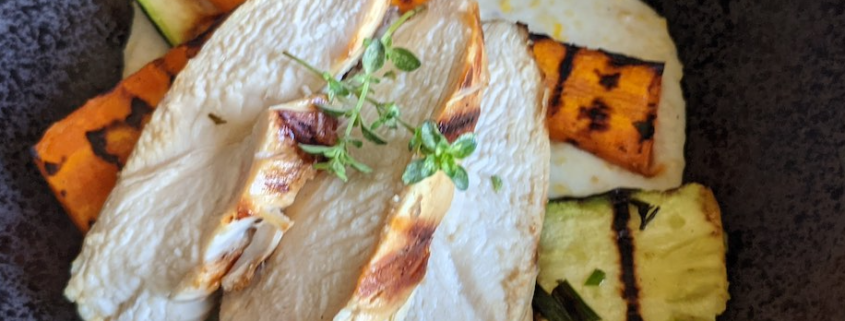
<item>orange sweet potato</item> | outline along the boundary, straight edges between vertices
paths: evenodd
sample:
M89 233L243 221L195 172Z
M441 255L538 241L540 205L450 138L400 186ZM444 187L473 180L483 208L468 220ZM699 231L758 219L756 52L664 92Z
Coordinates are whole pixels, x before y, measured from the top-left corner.
M122 81L111 91L94 98L62 120L52 125L33 149L35 162L50 187L73 221L83 232L87 231L98 215L102 206L116 182L118 172L127 159L151 113L169 89L173 78L199 50L209 34L205 34L194 40L170 50L165 56L150 63L140 70Z
M429 1L427 0L392 0L392 4L398 8L400 12L405 12L413 9L420 5L424 4Z
M233 10L245 1L246 0L207 0L211 3L221 12L229 12Z
M660 98L663 64L643 61L599 50L592 50L558 42L545 37L534 37L533 49L535 58L543 73L550 92L548 103L548 123L551 139L555 141L569 142L614 164L648 177L656 175L659 170L653 167L653 147L658 104Z
M194 56L213 31L215 24L194 40L174 48L163 57L151 63L119 83L112 91L94 98L62 120L52 125L33 149L36 164L52 190L73 221L81 231L86 232L96 219L106 199L116 183L118 173L132 151L149 116L170 88L173 79L184 67L188 60ZM228 13L246 0L208 0L222 12ZM402 8L411 9L427 0L392 0L393 4ZM198 25L197 30L206 28Z

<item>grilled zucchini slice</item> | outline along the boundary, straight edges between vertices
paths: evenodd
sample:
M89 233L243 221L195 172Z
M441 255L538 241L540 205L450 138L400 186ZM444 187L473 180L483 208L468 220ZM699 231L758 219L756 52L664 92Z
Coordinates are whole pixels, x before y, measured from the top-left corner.
M725 258L726 249L719 207L711 191L700 184L690 184L669 192L641 192L619 191L583 200L552 201L548 208L539 247L539 270L538 283L549 292L562 280L567 280L590 306L605 320L627 320L627 316L633 313L640 315L645 321L676 321L713 320L724 311L729 298ZM584 284L596 268L606 273L606 279L597 287Z

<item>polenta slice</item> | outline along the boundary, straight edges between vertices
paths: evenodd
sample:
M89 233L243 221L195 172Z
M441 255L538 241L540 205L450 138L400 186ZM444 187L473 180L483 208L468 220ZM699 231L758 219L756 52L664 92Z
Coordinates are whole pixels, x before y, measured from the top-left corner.
M569 200L553 202L548 206L539 248L539 285L550 293L560 280L567 280L588 304L605 320L634 320L637 316L646 321L676 321L713 320L724 311L729 298L725 261L725 246L719 208L711 191L706 187L696 184L690 184L669 192L641 192L617 191L584 200ZM587 280L596 269L605 272L605 280L598 285L587 285Z

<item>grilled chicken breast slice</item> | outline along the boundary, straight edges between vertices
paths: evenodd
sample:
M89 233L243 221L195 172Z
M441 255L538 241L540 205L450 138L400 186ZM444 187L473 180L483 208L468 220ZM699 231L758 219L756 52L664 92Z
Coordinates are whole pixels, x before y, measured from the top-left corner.
M479 149L462 163L470 176L470 186L466 192L456 193L448 213L433 238L427 276L394 320L466 320L503 321L530 320L532 298L537 272L536 255L547 199L550 145L545 120L546 111L541 75L528 51L527 32L511 23L501 22L485 22L484 27L490 74L490 83L484 96L476 131ZM497 192L492 177L500 177L502 184Z
M259 121L253 134L254 158L237 197L219 218L219 224L206 234L201 263L182 280L181 285L174 293L173 297L180 300L191 300L210 295L222 284L226 290L243 288L248 284L257 266L267 258L293 223L282 211L292 202L303 185L315 175L316 171L312 166L317 159L301 151L297 144L322 145L333 145L336 140L335 132L337 121L319 111L317 106L329 104L324 96L314 96L270 108Z
M212 306L212 300L202 296L193 300L178 300L173 297L175 288L183 277L201 262L203 232L220 224L216 217L237 195L238 184L249 169L252 143L248 145L253 127L260 114L269 106L301 97L302 88L316 90L324 85L324 81L281 54L285 49L308 60L319 68L340 74L357 62L363 39L370 36L380 24L389 4L387 0L341 1L251 0L236 10L208 41L202 50L176 79L169 93L156 110L141 136L97 222L86 237L81 253L72 265L71 278L64 294L78 305L79 315L88 320L122 319L129 320L195 320L204 318ZM225 120L222 125L213 118Z
M389 215L382 230L380 240L373 255L363 269L351 298L334 319L335 321L348 320L386 320L401 307L426 275L426 268L430 253L430 245L434 232L443 219L449 206L448 200L455 192L448 177L441 172L433 177L405 188L400 197L401 201ZM443 106L448 113L441 115L438 123L447 138L453 141L462 133L471 130L478 118L484 88L488 82L487 61L477 4L472 3L469 10L463 12L461 19L468 23L470 37L465 54L465 63L458 82L451 85L455 93ZM453 129L454 124L464 128Z
M389 315L402 304L409 288L401 282L416 284L424 273L428 254L427 244L417 255L402 257L396 262L415 263L419 268L402 275L402 269L386 268L382 277L372 280L378 291L361 296L359 280L366 280L369 267L379 266L380 255L407 246L412 239L424 243L434 228L424 220L438 221L448 208L454 191L451 181L440 174L409 188L402 183L401 176L412 157L407 148L411 135L403 130L380 132L389 143L383 146L366 145L361 149L352 150L353 156L375 169L371 174L352 173L347 184L330 175L320 175L304 187L286 213L297 224L285 236L277 250L266 262L263 271L256 276L251 285L242 291L225 293L220 320L316 320L333 318L352 301L362 297L375 298L377 312ZM375 85L373 97L379 101L394 101L401 105L403 119L416 125L427 119L435 119L446 136L452 139L473 129L479 113L478 98L486 82L485 64L476 4L468 0L434 0L428 4L428 9L411 19L394 34L394 46L408 48L423 61L422 68L410 73L398 72L396 79ZM377 116L372 108L365 108L362 114L369 124ZM409 224L394 230L389 226L394 217ZM400 233L394 242L390 233ZM414 214L424 219L413 221ZM415 228L420 233L407 233Z

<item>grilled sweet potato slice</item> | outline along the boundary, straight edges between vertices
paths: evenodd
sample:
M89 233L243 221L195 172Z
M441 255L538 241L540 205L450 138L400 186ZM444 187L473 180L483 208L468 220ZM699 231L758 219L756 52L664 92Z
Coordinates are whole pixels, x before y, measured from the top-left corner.
M212 4L216 7L216 8L222 12L229 12L233 10L245 1L246 0L207 0Z
M660 97L663 64L639 60L599 50L588 49L561 43L547 37L535 37L533 47L535 57L544 75L550 94L548 98L548 125L552 140L571 143L610 162L647 177L654 176L659 171L652 165L655 124L657 120L657 110Z
M430 1L426 0L392 0L392 4L398 8L400 12L405 12L413 9Z
M165 56L150 63L140 70L122 81L111 91L94 98L62 120L52 125L33 149L35 162L50 187L73 221L81 231L86 232L97 217L106 199L116 183L117 175L133 149L149 116L170 88L173 79L184 67L189 59L195 56L211 33L207 33L194 40L170 50Z

